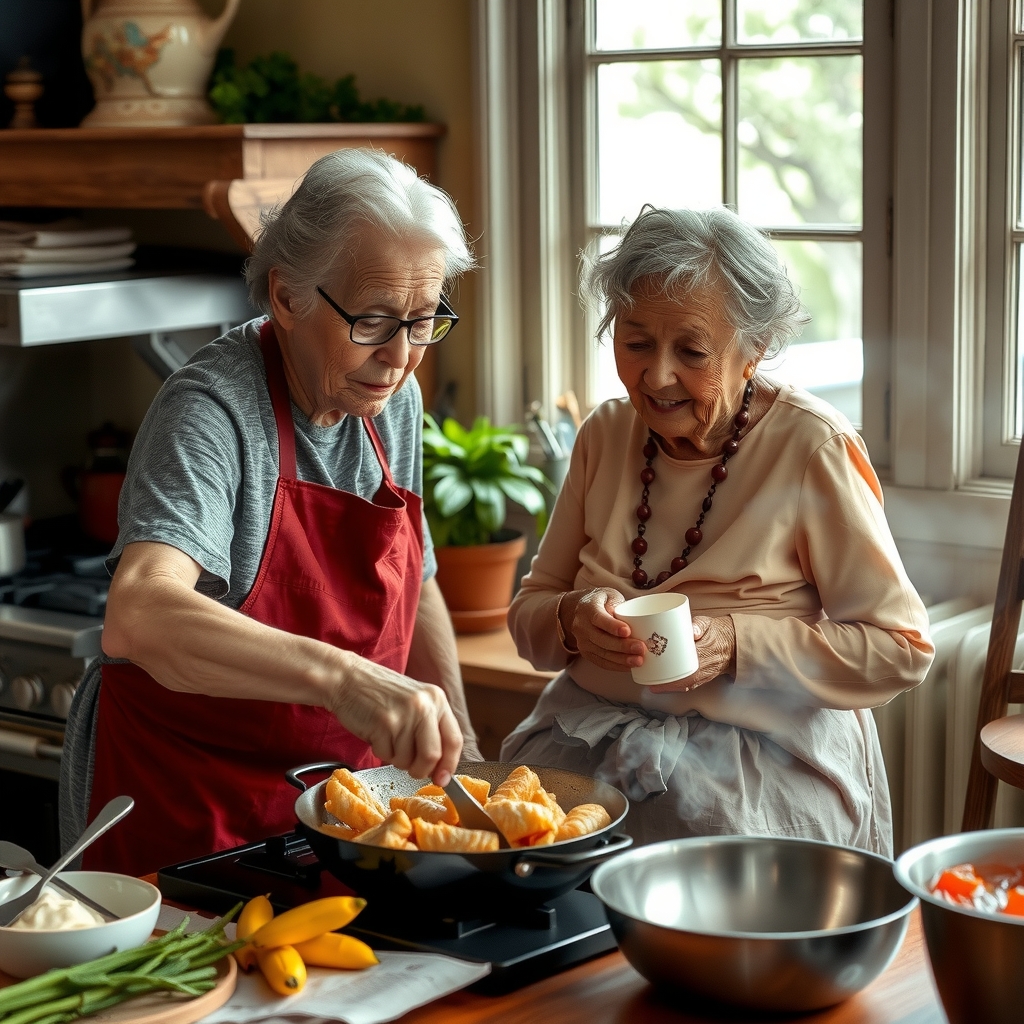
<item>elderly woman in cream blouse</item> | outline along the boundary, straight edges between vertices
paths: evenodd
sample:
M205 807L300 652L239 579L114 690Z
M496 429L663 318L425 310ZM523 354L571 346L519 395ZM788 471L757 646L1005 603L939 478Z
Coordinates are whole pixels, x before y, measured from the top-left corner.
M617 369L629 397L601 404L582 426L549 527L507 619L520 653L540 669L559 670L532 714L504 741L502 760L553 765L593 775L623 788L633 803L627 828L639 843L685 835L756 834L809 837L892 854L892 827L887 781L871 711L922 680L933 656L924 608L904 570L883 514L881 489L862 440L841 413L802 390L776 383L758 370L762 360L778 355L806 318L772 246L759 232L726 209L692 211L646 208L614 249L585 268L584 290L606 312L600 331L611 330ZM689 677L651 688L633 684L629 669L642 663L647 648L615 614L616 605L643 593L683 592L691 602L700 668Z

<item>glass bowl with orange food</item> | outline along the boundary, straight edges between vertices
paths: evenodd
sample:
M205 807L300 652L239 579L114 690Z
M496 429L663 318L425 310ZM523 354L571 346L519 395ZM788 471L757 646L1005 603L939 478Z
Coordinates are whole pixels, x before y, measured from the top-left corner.
M901 855L895 865L895 876L908 891L919 897L927 947L936 984L950 1024L1009 1024L1024 1021L1024 999L1021 994L1021 979L1024 968L1024 827L963 833L939 837L913 847Z

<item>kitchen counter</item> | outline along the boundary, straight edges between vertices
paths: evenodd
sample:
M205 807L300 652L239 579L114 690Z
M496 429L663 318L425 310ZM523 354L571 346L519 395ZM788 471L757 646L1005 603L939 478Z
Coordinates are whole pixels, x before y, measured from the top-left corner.
M458 634L456 640L469 713L477 732L482 754L487 760L497 760L502 739L531 712L540 693L555 673L537 670L519 656L508 630L503 628L480 634Z

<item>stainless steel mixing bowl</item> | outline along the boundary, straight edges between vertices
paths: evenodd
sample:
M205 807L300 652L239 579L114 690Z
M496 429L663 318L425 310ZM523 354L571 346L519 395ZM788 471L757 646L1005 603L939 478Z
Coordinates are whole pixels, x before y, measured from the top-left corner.
M963 863L1018 865L1024 863L1024 829L1016 828L953 834L928 841L906 851L896 862L895 875L902 885L921 900L923 926L933 973L950 1024L1019 1024L1024 1018L1024 918L1005 915L992 915L953 905L930 894L928 886L943 869Z
M591 878L592 889L604 903L620 948L632 965L653 983L758 1010L805 1011L836 1004L868 984L889 965L903 941L910 913L919 901L900 888L888 859L859 850L810 840L725 836L672 840L627 851L599 867Z

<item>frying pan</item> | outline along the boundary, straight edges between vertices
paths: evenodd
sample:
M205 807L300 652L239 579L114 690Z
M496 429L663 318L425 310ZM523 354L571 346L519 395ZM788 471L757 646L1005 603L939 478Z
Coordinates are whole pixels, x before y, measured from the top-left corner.
M476 854L392 850L341 839L320 827L336 821L324 808L326 780L308 788L301 775L347 767L337 761L305 765L286 772L287 781L301 791L294 806L300 828L319 860L334 876L372 903L398 904L446 917L483 916L486 912L504 913L538 905L579 886L597 865L630 846L633 838L614 831L628 813L628 799L615 787L580 774L554 768L531 765L544 788L553 794L566 812L580 803L600 803L608 812L612 822L603 829L584 836L541 847L508 849ZM410 796L431 780L411 778L407 773L390 765L353 772L386 807L393 796ZM456 772L487 780L495 789L516 766L513 762L460 762Z

